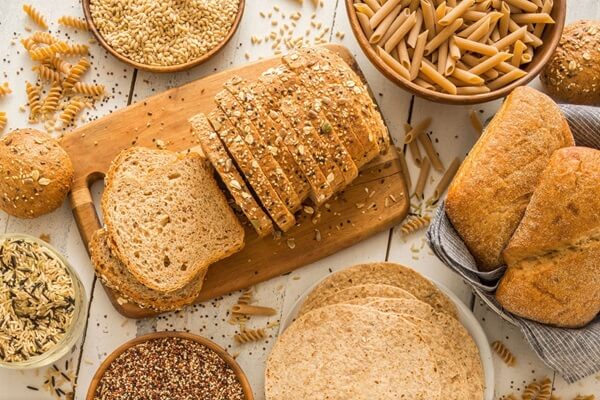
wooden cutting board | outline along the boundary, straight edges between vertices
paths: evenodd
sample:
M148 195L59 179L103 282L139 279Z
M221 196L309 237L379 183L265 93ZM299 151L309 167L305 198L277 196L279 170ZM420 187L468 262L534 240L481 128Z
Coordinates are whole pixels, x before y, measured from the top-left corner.
M242 251L210 267L198 302L251 286L325 257L399 223L407 214L409 207L407 192L396 150L392 148L388 154L377 158L363 169L356 181L334 199L313 214L302 212L298 219L298 224L283 236L259 239L251 227L246 230L246 244ZM192 116L200 112L208 112L215 107L213 97L234 73L246 79L253 79L269 68L279 64L281 59L275 57L262 60L200 79L183 86L166 91L76 129L64 137L61 144L69 154L75 168L75 177L70 199L73 212L81 235L86 246L94 231L101 227L92 199L89 188L95 181L102 179L110 164L120 151L131 146L162 147L175 151L186 150L197 146L187 121ZM130 303L120 304L113 292L105 287L114 306L122 315L133 318L141 318L156 315L154 311L140 308ZM328 45L329 49L338 53L363 77L348 49L337 45Z

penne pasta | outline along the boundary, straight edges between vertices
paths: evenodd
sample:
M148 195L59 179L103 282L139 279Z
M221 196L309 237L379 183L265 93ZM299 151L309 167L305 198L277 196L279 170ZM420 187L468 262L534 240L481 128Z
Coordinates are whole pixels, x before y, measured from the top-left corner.
M465 38L468 40L474 41L478 41L482 39L490 30L491 27L490 24L491 23L490 18L486 18L483 23L468 36Z
M423 200L424 196L424 191L430 171L431 165L429 160L426 156L422 161L420 165L420 170L414 193L415 197L420 200ZM417 142L412 142L415 143Z
M365 4L366 4L374 11L376 11L380 9L381 7L380 3L376 0L363 0Z
M431 204L435 204L439 201L453 179L458 170L460 166L461 162L459 158L455 158L451 163L444 173L442 177L438 183L435 188L432 196L427 203Z
M437 35L426 44L425 49L425 55L429 55L433 53L440 45L446 41L459 29L463 22L463 21L460 17L450 25L441 30Z
M420 78L415 78L413 81L413 83L417 84L417 85L429 90L435 90L435 87L431 84L425 80Z
M471 124L479 136L482 134L483 130L483 125L477 114L475 110L471 110L469 114L469 117Z
M409 5L408 7L411 12L415 12L418 8L420 3L420 0L411 0Z
M387 52L381 47L377 47L377 51L380 58L391 68L402 77L410 80L410 73L400 62L395 59Z
M488 93L491 91L488 87L484 86L465 86L461 87L457 87L457 94L462 95L474 95L479 94Z
M506 36L500 40L494 43L493 46L498 50L502 50L509 47L513 44L518 40L523 39L528 27L524 26Z
M369 18L373 17L374 13L374 12L367 4L361 3L356 3L355 2L354 7L358 14L366 15ZM370 22L369 25L370 27Z
M374 15L370 18L370 22L371 28L375 30L380 23L382 23L385 18L398 6L402 7L400 3L402 0L389 0L384 3L382 7L374 13Z
M428 35L428 31L426 30L418 36L417 42L415 48L415 49L411 63L410 74L410 80L415 80L419 74L421 62L423 58L425 48Z
M530 44L534 47L538 47L542 45L543 41L539 38L535 36L531 33L527 31L525 33L525 37L526 38L522 39L524 43L529 44ZM509 22L509 31L514 33L515 32L522 28L515 22L511 19Z
M527 47L521 40L517 40L514 45L513 51L513 55L511 60L511 64L516 67L520 66L522 62L523 55Z
M509 53L502 52L495 55L484 60L480 59L478 63L468 70L469 72L476 75L480 75L484 73L497 67L501 63L511 58L511 54Z
M390 27L401 10L401 5L399 5L394 8L379 25L369 39L370 44L377 44L381 42L384 35L388 32Z
M429 0L421 0L421 8L423 15L423 22L425 29L429 32L428 39L431 40L435 36L436 32L434 10L433 6Z
M361 25L363 33L364 33L367 39L371 37L373 33L373 30L372 30L370 25L369 18L366 14L362 13L357 13L357 17L360 25Z
M277 312L276 310L270 307L257 306L246 304L236 304L231 307L231 311L233 314L250 315L271 316L276 314Z
M412 48L414 48L416 44L417 39L422 27L423 23L423 13L421 9L416 10L416 21L409 33L406 42L406 44Z
M387 31L383 36L380 41L382 44L386 43L389 39L394 33L410 15L410 12L408 8L403 8L398 15L394 20Z
M451 57L447 57L445 68L443 73L445 76L449 76L453 74L455 70L456 63L456 59L455 59Z
M462 0L460 3L438 21L439 26L448 26L453 23L456 19L460 18L468 9L474 5L475 0Z
M410 57L408 52L407 45L405 40L401 40L397 47L398 59L401 64L402 65L408 70L410 70L411 63L410 61Z
M532 61L534 52L532 47L530 46L528 46L522 56L521 60L521 64L524 64L529 63Z
M417 139L420 143L425 151L430 162L434 169L439 172L444 172L444 167L441 161L437 152L436 152L432 142L430 138L427 134L420 134Z
M478 75L466 70L455 68L451 76L467 84L476 86L485 83L485 80Z
M488 83L487 85L491 90L495 90L501 87L505 86L514 81L521 78L527 74L526 72L520 69L515 69L501 76L495 80Z
M440 46L438 50L437 69L438 73L444 75L445 73L446 62L448 57L448 41L446 41Z
M434 68L429 65L423 60L421 63L420 71L426 76L430 79L436 84L440 86L442 89L451 94L456 94L457 90L456 86L442 75L437 72Z
M398 45L400 41L404 38L416 23L416 14L414 11L402 24L394 34L387 41L384 46L385 50L389 52Z
M462 15L462 18L466 21L478 21L481 19L486 17L487 13L485 12L478 11L474 10L469 10Z
M434 16L435 20L435 25L440 29L444 28L442 27L444 26L439 25L439 20L445 16L446 12L447 4L445 0L444 2L440 3L435 10Z
M427 129L430 124L432 119L429 117L420 122L409 130L408 132L405 132L405 144L408 144L414 141Z
M533 12L537 11L538 7L536 4L531 1L527 0L505 0L508 4L526 12L532 13Z
M414 142L408 143L408 147L412 158L414 163L418 166L420 166L423 160L421 154L417 141L412 141ZM413 128L409 124L405 124L404 128L406 132L407 131Z
M499 22L499 32L501 37L504 37L508 35L510 21L511 15L510 9L507 3L503 1L502 0L500 9L502 16Z
M541 12L543 13L550 14L553 8L553 0L545 0L541 8ZM536 37L540 38L544 30L545 26L545 24L536 24L533 31L533 35Z
M553 18L549 14L545 13L523 13L521 14L515 14L511 17L513 21L520 25L537 24L554 24L555 22Z
M410 193L411 191L412 186L412 182L409 168L408 167L406 160L405 153L403 150L399 150L401 151L398 151L398 157L401 167L402 173L406 183L408 192Z
M488 45L478 42L458 37L459 36L454 36L455 42L458 47L462 50L474 52L481 54L486 55L492 56L498 53L498 49L496 47Z

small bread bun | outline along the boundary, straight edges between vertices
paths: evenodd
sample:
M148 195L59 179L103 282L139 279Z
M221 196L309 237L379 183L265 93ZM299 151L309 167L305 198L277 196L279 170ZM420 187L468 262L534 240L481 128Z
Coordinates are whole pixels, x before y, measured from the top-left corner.
M10 133L0 141L0 208L10 215L22 218L34 218L52 211L61 205L70 189L74 173L72 163L68 155L55 139L45 133L31 129L20 129Z
M558 101L576 104L593 105L600 105L600 21L581 20L568 25L564 30L560 42L552 58L542 72L540 78L548 93Z

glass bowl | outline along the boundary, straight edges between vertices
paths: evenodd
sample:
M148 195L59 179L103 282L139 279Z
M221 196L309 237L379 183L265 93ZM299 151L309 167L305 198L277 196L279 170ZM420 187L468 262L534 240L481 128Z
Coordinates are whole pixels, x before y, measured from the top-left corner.
M53 363L61 358L68 353L82 335L86 321L87 307L87 300L84 287L78 274L72 267L63 255L55 248L42 240L32 236L24 234L2 234L0 237L0 244L6 240L14 240L21 239L26 241L35 243L44 248L64 265L70 277L73 284L75 301L73 314L71 322L67 328L65 333L58 343L42 354L35 356L23 361L9 362L0 361L0 368L17 369L33 369L42 367Z

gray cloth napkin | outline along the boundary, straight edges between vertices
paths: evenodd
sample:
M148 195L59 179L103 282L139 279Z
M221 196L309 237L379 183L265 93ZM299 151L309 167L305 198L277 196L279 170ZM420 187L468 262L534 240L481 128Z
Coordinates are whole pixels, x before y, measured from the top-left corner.
M506 267L504 266L490 272L479 272L474 259L446 216L444 201L439 206L431 223L426 236L430 247L441 261L460 275L485 302L504 319L518 326L534 350L544 363L561 375L567 382L571 383L600 371L600 316L586 327L578 329L562 329L541 324L513 315L502 309L493 294ZM600 149L600 108L568 105L560 106L568 121L577 145Z

